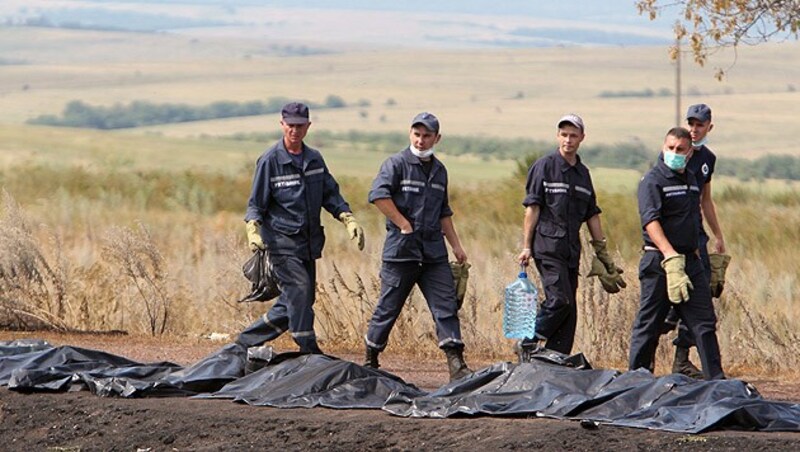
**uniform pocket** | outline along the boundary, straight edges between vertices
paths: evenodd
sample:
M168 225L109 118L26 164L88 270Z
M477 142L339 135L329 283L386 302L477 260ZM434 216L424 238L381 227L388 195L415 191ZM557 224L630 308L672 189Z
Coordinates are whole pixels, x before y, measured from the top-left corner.
M394 256L401 259L421 259L421 248L420 235L418 231L414 231L409 234L397 234L397 241Z
M541 235L546 237L561 238L565 237L567 232L564 227L555 223L548 221L542 221L538 227L538 231Z
M384 266L381 268L380 275L381 280L382 284L392 287L399 287L401 280L401 276L397 273Z

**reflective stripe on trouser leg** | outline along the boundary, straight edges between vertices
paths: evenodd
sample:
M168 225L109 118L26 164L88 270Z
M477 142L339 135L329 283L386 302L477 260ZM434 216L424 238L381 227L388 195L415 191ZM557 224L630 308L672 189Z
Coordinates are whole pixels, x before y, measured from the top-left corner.
M414 285L421 270L419 263L415 262L383 262L380 272L381 282L381 293L370 321L365 339L366 344L378 350L384 350L387 344L390 333Z
M653 371L653 358L658 342L660 328L672 305L667 296L666 275L660 264L662 255L656 252L647 251L642 256L639 266L640 294L640 305L633 325L630 345L629 360L629 370L643 368Z
M314 313L313 306L315 299L316 269L314 260L305 261L293 256L280 256L272 260L276 278L280 281L281 292L280 300L286 307L288 319L288 328L294 340L300 347L300 352L314 352L318 350L314 328Z
M257 346L276 338L288 329L288 317L286 314L286 308L278 300L270 311L259 318L239 334L236 341L248 347Z
M536 335L548 338L545 347L569 355L573 346L577 322L577 312L576 297L578 277L578 268L569 268L565 262L550 260L534 259L541 278L545 299L538 309L536 320Z
M686 263L686 273L690 278L694 287L690 294L690 298L687 302L681 303L678 307L682 320L687 326L696 340L698 352L701 360L704 377L708 380L725 378L721 364L720 351L716 331L716 324L717 320L711 297L709 282L706 276L700 259L693 256L687 256Z
M458 307L453 276L449 263L445 262L436 263L422 263L421 272L417 279L417 283L426 301L435 324L439 348L445 348L453 347L462 348L463 346L458 315Z

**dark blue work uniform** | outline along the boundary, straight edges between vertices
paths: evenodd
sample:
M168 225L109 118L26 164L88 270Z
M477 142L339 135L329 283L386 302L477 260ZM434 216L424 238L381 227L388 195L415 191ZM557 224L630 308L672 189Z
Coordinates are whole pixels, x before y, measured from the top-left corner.
M548 339L544 347L569 355L573 345L577 321L576 293L578 284L578 269L581 252L581 244L579 233L582 224L601 212L596 202L596 196L589 170L580 160L578 155L576 165L570 165L558 150L537 160L528 171L524 206L539 205L540 211L534 233L532 251L535 264L540 274L545 297L537 313L535 330L537 337Z
M269 312L256 321L240 334L237 341L247 346L255 346L274 339L288 329L302 352L318 352L314 326L313 304L315 300L316 272L315 260L320 258L325 240L320 218L322 207L337 218L343 212L350 212L350 208L340 194L338 184L330 173L320 153L316 150L305 145L299 157L292 156L286 149L282 139L258 158L246 214L245 221L256 220L261 223L261 235L269 252L281 294Z
M707 380L724 378L716 332L716 317L712 303L708 279L698 253L700 204L700 189L694 174L690 171L680 173L670 170L660 158L654 168L645 175L639 184L638 195L639 212L643 229L644 251L639 266L639 275L641 291L640 306L633 327L629 360L629 369L646 368L652 370L654 353L658 343L659 329L671 306L675 307L683 321L696 339L704 375ZM675 305L668 300L666 274L660 264L664 258L651 239L644 227L653 221L658 221L673 248L686 258L685 271L693 285L688 301Z
M407 148L384 161L372 185L368 198L370 203L380 199L391 199L399 211L413 225L413 233L403 235L399 228L387 217L386 224L387 232L382 254L381 281L381 295L371 319L365 339L368 346L381 351L386 347L390 332L400 313L414 285L418 285L430 309L435 324L439 348L463 348L453 276L448 261L448 255L440 220L453 214L448 201L448 176L445 166L433 155L427 166Z
M715 169L716 155L704 145L699 148L694 150L692 156L687 163L686 169L694 173L697 180L697 184L700 192L702 195L705 185L710 182ZM699 233L698 248L707 278L710 279L711 271L708 251L707 247L709 238L703 226L702 213L701 208L699 219ZM678 347L689 348L695 345L695 341L685 324L681 323L679 326L678 335L672 343ZM667 322L670 322L673 326L678 323L679 317L676 309L671 309L667 317Z

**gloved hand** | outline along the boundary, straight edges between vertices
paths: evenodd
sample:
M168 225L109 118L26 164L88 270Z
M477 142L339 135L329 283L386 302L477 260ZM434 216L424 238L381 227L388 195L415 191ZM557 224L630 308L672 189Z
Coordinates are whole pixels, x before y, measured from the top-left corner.
M623 271L620 268L618 272L609 273L604 265L596 255L592 260L590 272L588 273L587 277L597 276L603 288L607 293L612 294L618 293L621 288L625 288L626 284L620 274Z
M711 270L710 284L712 297L719 298L724 288L726 270L732 257L725 254L715 254L709 254L709 258Z
M588 276L598 276L604 290L611 294L619 292L620 289L628 286L621 276L623 269L617 266L614 262L607 250L607 242L604 238L603 240L591 240L590 242L595 252L595 257L592 263L592 269ZM597 261L603 266L605 271L596 272L600 270L595 261Z
M260 223L256 220L251 220L246 223L246 230L248 243L250 249L254 252L258 250L264 250L265 246L262 238L260 234Z
M356 239L359 250L363 250L365 242L365 238L363 230L361 226L357 222L354 217L352 213L348 212L342 212L339 216L339 220L344 224L348 232L348 234L351 240Z
M450 265L454 280L456 292L457 306L459 310L462 307L466 294L469 275L469 269L472 265L467 262L460 264L456 262L450 262Z
M607 250L607 242L604 238L603 240L591 240L590 242L595 251L595 255L605 267L607 272L610 274L624 272L614 262ZM622 288L626 287L623 281Z
M672 303L678 304L689 300L689 291L694 288L689 277L685 272L685 255L678 254L665 259L660 263L666 273L668 297Z

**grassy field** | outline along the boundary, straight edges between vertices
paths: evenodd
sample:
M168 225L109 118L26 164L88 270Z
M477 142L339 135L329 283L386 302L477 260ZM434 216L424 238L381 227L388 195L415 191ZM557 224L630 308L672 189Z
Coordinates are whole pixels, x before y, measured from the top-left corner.
M259 42L188 39L178 36L0 28L0 185L5 191L0 217L0 295L6 314L19 322L85 329L122 329L148 335L162 325L166 334L197 335L219 332L234 334L267 308L263 304L243 306L233 302L248 290L239 268L247 256L241 219L255 159L272 143L221 139L229 134L277 131L278 115L156 126L131 130L99 131L24 125L27 118L60 111L72 99L103 105L141 100L202 105L218 100L249 101L284 95L319 102L332 93L352 103L364 98L370 106L312 111L311 143L316 130L405 131L413 114L428 109L441 116L444 135L554 139L554 119L570 110L585 116L589 143L642 142L656 150L675 117L673 98L598 97L600 92L672 88L673 69L660 48L551 49L487 51L384 51L341 49L335 54L280 58L259 53ZM797 249L800 245L797 184L778 181L743 182L716 177L714 191L733 261L725 296L717 303L725 367L736 371L789 372L800 364ZM462 314L469 353L510 358L510 343L501 336L502 288L516 276L515 253L520 248L522 181L515 178L516 162L442 155L450 171L454 217L473 266L467 303ZM708 71L687 65L683 87L700 95L684 97L684 103L705 101L717 112L711 144L720 156L754 156L779 152L800 155L800 146L794 138L800 98L792 86L800 77L800 44L782 44L743 49L729 79L720 85ZM359 350L368 317L376 300L384 220L366 201L368 185L385 156L358 144L333 141L322 150L368 236L366 250L358 254L338 223L325 216L328 243L319 267L317 325L325 350ZM579 333L576 347L598 365L625 368L628 334L638 301L637 264L641 242L634 194L639 171L592 168L607 231L630 285L620 296L608 297L592 280L581 280ZM390 351L436 355L432 321L419 295L414 293L394 332ZM665 367L669 350L664 344L658 359Z
M68 100L78 99L91 104L107 105L138 100L199 104L222 100L244 101L264 99L278 95L320 102L331 93L350 101L367 100L371 106L312 112L315 128L339 131L366 129L380 131L404 130L410 117L421 110L430 110L441 116L444 134L551 139L555 119L568 110L582 114L587 124L588 139L597 144L637 140L656 147L666 129L676 121L673 97L598 97L603 92L674 89L674 68L666 57L666 49L649 47L613 48L567 48L481 51L357 50L338 49L337 53L299 57L278 57L256 54L259 42L204 40L162 35L0 28L0 50L6 59L25 63L0 65L0 94L3 100L0 123L19 124L38 114L59 113ZM683 109L691 102L708 102L716 112L712 144L722 155L755 156L771 153L800 154L800 146L788 131L797 127L794 120L800 112L800 95L798 91L800 44L788 43L741 49L727 81L715 82L711 70L685 64ZM277 117L253 117L153 127L129 131L133 134L156 132L171 136L227 135L232 133L277 130ZM720 65L730 60L729 54L720 56Z

